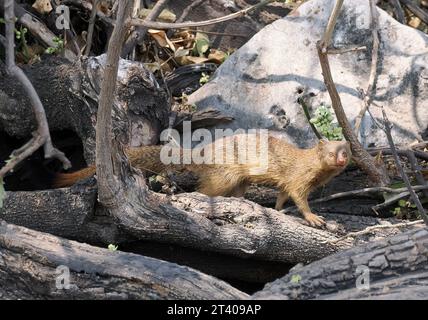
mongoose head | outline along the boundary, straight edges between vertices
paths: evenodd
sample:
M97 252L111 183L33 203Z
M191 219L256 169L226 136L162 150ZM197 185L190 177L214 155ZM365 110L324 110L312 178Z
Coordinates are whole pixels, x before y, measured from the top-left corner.
M322 163L323 167L331 169L344 169L349 163L351 156L351 151L349 142L345 141L334 141L320 140L320 141L317 147L319 156Z

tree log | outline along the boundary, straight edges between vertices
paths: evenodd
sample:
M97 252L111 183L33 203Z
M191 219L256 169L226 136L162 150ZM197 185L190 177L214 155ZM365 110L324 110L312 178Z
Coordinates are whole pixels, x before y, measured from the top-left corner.
M75 242L16 226L0 221L0 292L2 298L11 299L17 298L24 299L244 299L248 296L224 282L189 268L155 259L128 253L115 252ZM70 272L70 288L57 289L58 276L58 267L67 268Z
M425 227L416 229L385 239L365 244L330 256L305 266L293 268L288 275L269 284L261 291L255 294L252 298L259 299L336 299L347 298L368 299L396 298L404 299L417 297L424 299L428 298L427 274L428 256L428 229ZM357 270L368 266L369 284L369 290L362 291L355 287L361 272Z

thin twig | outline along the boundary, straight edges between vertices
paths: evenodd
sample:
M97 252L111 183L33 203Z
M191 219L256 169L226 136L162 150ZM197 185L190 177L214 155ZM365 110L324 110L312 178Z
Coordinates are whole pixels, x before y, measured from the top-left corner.
M205 1L203 0L195 0L197 1L193 1L186 9L184 9L181 15L177 20L176 22L179 23L183 22L194 8L198 7L200 5Z
M407 23L406 22L404 12L399 1L400 0L390 0L391 5L393 6L396 19L398 21L403 24Z
M421 172L421 168L416 159L416 157L414 151L410 149L409 148L406 152L407 157L410 164L410 166L414 173L417 182L422 185L428 185ZM423 195L427 198L428 198L428 190L422 190Z
M308 107L305 101L305 98L303 97L299 97L298 99L298 103L301 105L305 115L312 130L319 140L323 139L321 135L315 126L311 121L311 118Z
M428 24L428 12L418 6L417 4L410 0L400 0L401 4L402 3L415 15L426 24Z
M86 43L85 56L89 56L91 49L93 41L93 37L95 25L97 14L97 10L98 4L100 0L94 0L91 14L89 22L88 30L87 34Z
M407 190L400 193L398 194L390 197L387 199L382 203L376 205L371 208L377 215L379 215L378 212L380 209L388 207L394 204L398 201L404 198L409 196L410 192Z
M397 194L394 196L389 198L384 202L373 207L372 209L377 210L381 208L391 204L404 197L409 195L408 187L398 188L394 189L389 187L372 187L370 188L366 188L337 193L327 196L309 201L311 205L319 203L327 202L333 200L354 196L361 196L383 192ZM412 186L413 190L418 191L424 190L428 190L428 185L420 185ZM297 207L293 206L291 207L285 208L283 212L291 212L297 210Z
M4 0L4 15L6 23L6 60L7 72L21 83L31 102L37 125L37 131L33 133L33 138L22 147L14 151L9 160L0 170L0 181L2 181L5 175L10 172L22 161L32 154L43 145L44 149L45 158L56 158L62 162L64 168L67 169L71 167L71 164L64 154L53 147L51 139L45 111L38 95L33 86L25 74L15 63L15 46L14 39L15 25L14 0Z
M367 50L367 47L365 46L353 46L355 47L341 48L329 48L328 50L328 54L341 54L345 53L358 51Z
M367 150L371 155L375 155L381 152L385 155L392 155L392 152L390 148L386 147L381 147L383 148L379 148L367 149ZM428 153L422 151L416 150L412 150L413 154L418 158L422 159L423 160L427 160L428 162ZM407 156L407 150L398 150L397 148L397 153L400 155L408 157Z
M388 119L386 113L384 109L382 109L383 118L385 126L385 132L392 151L397 168L400 172L402 178L407 187L411 197L418 210L426 224L428 225L428 216L419 199L417 195L414 190L413 190L408 177L404 170L402 165L395 147L391 133L391 128L392 128L391 124Z
M159 29L174 29L191 28L204 26L211 25L223 22L242 17L276 0L264 0L259 3L250 7L228 15L218 18L203 21L195 22L171 23L157 22L153 22L140 19L131 19L131 25L136 26L143 26L148 28Z
M233 37L238 37L247 38L248 36L249 35L241 34L230 33L218 32L210 31L194 29L190 29L187 31L195 32L199 32L207 34L222 36Z
M363 104L360 111L355 120L355 128L354 126L355 133L357 136L360 129L361 122L364 115L369 107L371 103L372 97L375 87L375 83L377 71L378 58L379 54L379 21L375 0L369 0L370 7L371 21L371 26L373 41L372 53L371 66L368 83L368 86L363 96Z
M325 32L320 42L320 46L322 49L322 53L327 53L328 48L331 42L334 29L344 1L342 0L336 0L336 3L330 16L328 22Z
M388 187L372 187L370 188L366 188L338 193L310 201L311 204L325 202L340 198L359 195L365 195L375 193L384 192L398 194L408 191L408 188L396 188L396 189ZM428 185L418 185L416 186L412 186L412 189L416 191L423 190L428 190Z
M336 239L330 240L325 241L329 243L334 243L345 240L346 239L351 237L355 237L371 233L375 230L385 229L398 228L411 226L419 224L423 224L425 222L422 220L415 220L417 221L406 222L388 225L377 225L368 227L365 229L360 231L352 232L351 232L346 235Z
M123 58L129 55L136 46L145 36L149 28L144 26L139 26L134 30L128 38L122 50L122 54L121 55ZM148 22L154 22L159 16L162 12L166 5L168 4L169 0L159 0L144 20Z

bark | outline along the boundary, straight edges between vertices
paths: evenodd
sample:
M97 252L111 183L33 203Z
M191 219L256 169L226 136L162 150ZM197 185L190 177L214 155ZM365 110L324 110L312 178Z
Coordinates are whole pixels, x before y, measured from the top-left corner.
M75 242L16 226L0 221L0 285L2 298L39 299L243 299L248 296L224 282L189 268L166 262L133 254L107 250ZM66 267L70 272L70 289L57 289L58 276L64 272L58 272L58 267Z
M265 286L263 290L255 294L252 298L261 299L329 299L356 298L361 299L374 298L379 299L396 298L405 299L418 297L424 299L428 298L427 275L428 247L428 228L416 228L415 229L389 238L359 246L330 256L303 267L294 268L288 275ZM355 287L361 274L360 267L368 267L370 283L369 290L360 291Z

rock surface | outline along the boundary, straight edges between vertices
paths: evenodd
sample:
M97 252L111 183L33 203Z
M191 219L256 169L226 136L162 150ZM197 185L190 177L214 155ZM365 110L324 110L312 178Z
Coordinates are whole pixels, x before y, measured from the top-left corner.
M233 116L237 120L222 127L243 128L267 128L278 132L301 146L312 145L316 139L309 126L297 98L305 96L311 113L322 104L330 105L331 101L324 84L316 50L316 43L322 35L335 2L327 0L313 0L303 4L288 16L269 25L258 33L234 54L219 68L211 81L193 94L190 98L190 103L196 104L199 108L214 107ZM394 124L393 135L397 144L405 144L421 138L428 126L428 40L428 36L419 31L399 23L378 7L380 32L380 47L374 103L384 106L390 120ZM337 48L347 48L355 46L367 46L367 50L330 55L330 62L334 79L349 120L353 123L361 108L362 104L360 89L367 90L372 54L373 40L370 28L369 0L356 1L345 1L333 35L333 46ZM384 134L375 124L367 112L363 119L360 134L364 145L386 145L387 141ZM371 106L371 111L375 118L381 119L381 109Z

